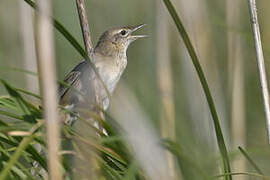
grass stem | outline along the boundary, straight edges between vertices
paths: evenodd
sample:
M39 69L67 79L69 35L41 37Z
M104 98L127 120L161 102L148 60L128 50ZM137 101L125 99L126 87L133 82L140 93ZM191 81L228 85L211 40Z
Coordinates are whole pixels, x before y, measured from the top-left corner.
M259 72L261 87L263 99L265 116L266 118L266 125L268 136L268 143L270 143L270 115L269 96L268 87L267 82L264 59L262 47L260 35L259 24L257 16L256 1L254 0L249 0L248 3L249 4L250 20L253 32L254 41L255 45L257 62Z
M178 15L175 9L170 0L163 0L169 12L172 17L177 28L182 38L190 56L193 64L196 70L207 100L208 104L213 120L217 139L217 142L221 156L222 161L223 165L223 172L225 173L229 173L231 172L228 154L224 139L220 125L217 113L215 106L209 87L205 76L201 66L197 55L189 37L183 25L181 20ZM232 179L231 175L227 175L229 176L225 176L226 180L230 180Z
M44 116L46 122L48 155L49 179L54 180L61 180L60 166L59 155L59 120L57 108L58 107L57 96L56 74L55 65L54 49L53 36L53 30L51 24L51 0L38 0L38 7L40 11L38 15L38 22L37 26L38 28L37 32L38 48L38 66L40 82L40 87L43 100Z
M93 47L91 40L90 32L89 30L89 26L87 18L87 14L85 9L86 9L84 0L76 0L77 9L80 21L81 30L82 30L83 37L85 48L86 51L89 58L91 57L91 54Z

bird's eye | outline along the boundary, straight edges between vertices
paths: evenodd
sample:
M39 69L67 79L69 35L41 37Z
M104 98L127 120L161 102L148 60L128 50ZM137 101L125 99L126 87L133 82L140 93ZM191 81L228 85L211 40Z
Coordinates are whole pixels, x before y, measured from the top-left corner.
M125 30L123 30L119 33L123 36L125 36L127 33L127 31Z

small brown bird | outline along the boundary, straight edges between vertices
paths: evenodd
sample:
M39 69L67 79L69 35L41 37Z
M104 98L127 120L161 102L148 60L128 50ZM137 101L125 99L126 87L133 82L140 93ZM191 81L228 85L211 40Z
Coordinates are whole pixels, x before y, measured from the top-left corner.
M95 66L100 76L107 88L110 94L112 94L122 74L126 67L127 63L127 57L126 53L127 49L131 42L132 42L139 38L146 37L145 35L132 35L133 32L139 29L146 24L142 24L137 26L129 26L118 28L112 28L103 33L99 39L99 40L91 55L91 61ZM75 67L66 77L64 81L70 87L64 86L60 86L59 92L60 100L60 104L67 107L74 112L79 113L81 109L94 111L97 105L105 110L109 107L109 99L106 90L100 80L95 73L93 69L88 61L84 60ZM70 120L69 124L74 122Z

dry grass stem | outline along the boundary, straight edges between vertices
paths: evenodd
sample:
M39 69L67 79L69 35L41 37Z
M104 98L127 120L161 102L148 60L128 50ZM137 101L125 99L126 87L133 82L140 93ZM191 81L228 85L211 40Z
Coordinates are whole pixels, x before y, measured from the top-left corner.
M160 121L161 133L163 138L168 138L174 141L175 139L175 115L173 91L173 84L171 66L169 51L168 25L168 20L167 16L163 10L164 8L162 2L156 2L158 22L157 20L157 43L156 47L157 57L157 71L158 81L161 99L161 116ZM167 157L169 172L171 179L176 179L176 175L173 155L168 152Z
M37 72L36 55L35 43L34 38L33 16L34 13L31 7L28 6L25 2L21 1L19 1L20 13L20 26L21 36L23 44L23 65L25 70L28 70L33 72ZM28 90L35 93L38 93L39 89L38 88L38 78L29 74L25 74L26 83L27 89ZM33 98L30 100L34 100Z
M43 98L44 116L46 122L47 132L48 161L49 173L49 179L54 180L60 180L61 178L59 156L59 132L57 104L57 95L56 93L57 89L56 80L55 59L54 54L53 31L51 24L51 1L49 0L46 1L40 0L38 2L38 7L40 8L40 12L38 15L38 30L37 34L38 42L38 64L40 79L40 85L41 93Z
M244 79L243 42L240 34L232 31L228 31L228 76L228 89L231 96L231 121L232 127L231 125L232 139L232 148L236 149L239 145L246 146L246 138L245 133L246 135L245 108L245 102ZM227 23L229 27L238 28L241 22L240 16L241 14L241 7L242 3L240 1L228 0L227 3ZM241 171L245 172L246 170L245 160L243 156L236 156L234 160L232 165L235 170ZM244 180L246 177L238 177L239 180Z
M76 0L77 9L80 20L81 29L82 31L83 37L85 48L86 51L89 58L91 57L91 52L93 47L92 45L90 33L89 28L87 17L86 8L85 9L85 4L84 0Z
M256 53L257 63L259 71L260 80L262 93L264 106L264 110L266 119L266 125L268 136L268 141L270 144L270 115L269 96L268 87L267 82L264 59L262 47L260 35L259 25L257 16L256 1L254 0L249 0L249 5L250 17L253 33L254 40L255 44Z

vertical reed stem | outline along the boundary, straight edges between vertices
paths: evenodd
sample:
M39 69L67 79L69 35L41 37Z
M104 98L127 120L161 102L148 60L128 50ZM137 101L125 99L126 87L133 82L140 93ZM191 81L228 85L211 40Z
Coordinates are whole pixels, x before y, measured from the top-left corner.
M221 155L223 166L223 172L226 173L230 173L231 171L229 159L228 154L223 135L220 125L218 115L216 109L210 90L205 76L200 63L197 55L189 37L184 27L182 22L179 17L173 5L170 0L163 0L163 1L173 20L179 32L179 34L182 38L184 42L192 61L200 80L200 82L204 91L212 117L216 133L217 142ZM228 175L227 180L232 180L232 179L231 175Z
M85 2L84 0L76 0L77 11L79 16L80 24L83 37L84 44L85 50L89 59L91 62L90 62L91 66L95 72L98 77L100 81L103 85L105 89L107 94L109 95L109 93L107 90L106 86L95 68L95 64L91 64L92 63L91 58L91 55L93 51L93 46L91 40L91 38L87 16ZM83 155L83 156L88 159L84 162L80 160L75 161L76 166L78 166L80 170L80 173L75 173L75 178L97 179L94 169L97 163L96 159L94 157L94 151L84 144L80 142L78 142L82 149L81 151ZM90 135L89 137L90 133L92 135L94 133L89 131L89 129L82 127L80 131L84 138L91 140ZM96 98L96 106L99 102L98 96L97 95ZM97 90L95 86L93 89L96 92L92 93L96 95ZM102 115L102 111L99 111L100 115ZM85 117L88 118L90 117Z
M76 0L77 9L80 21L80 24L83 36L84 43L85 47L85 51L86 51L89 58L91 61L91 54L93 50L93 46L91 41L91 37L89 27L89 22L88 24L86 9L84 0ZM100 77L100 75L96 72L95 67L92 66L96 74L100 80L100 81L104 87L107 94L110 99L111 96L106 86ZM98 97L96 97L96 102L98 102L100 101ZM102 112L101 115L102 117Z
M254 40L255 44L256 53L257 63L259 71L260 80L262 93L264 106L264 110L266 119L266 125L268 136L268 141L270 144L270 112L269 99L269 95L267 81L265 69L264 58L263 54L261 41L260 34L259 25L257 16L256 1L254 0L250 0L248 1L249 5L250 17L253 33Z
M47 134L48 159L49 179L52 180L61 180L60 165L58 153L59 147L59 131L57 105L57 97L56 90L57 92L55 62L54 51L53 34L53 30L51 24L51 0L39 0L38 5L40 12L38 15L38 22L37 26L38 28L37 32L38 44L38 64L40 81L41 93L43 98L44 116L46 122Z
M164 6L162 2L156 1L157 21L156 25L157 37L156 49L157 55L157 69L158 83L160 92L161 100L161 114L160 123L161 133L163 138L169 138L174 141L175 139L175 111L174 107L173 88L173 84L171 68L171 64L169 56L169 44L168 29L169 31L168 25L169 25L167 16L163 10ZM176 175L174 162L174 158L171 153L168 152L166 155L169 170L169 174L171 179L176 179Z
M235 149L240 145L244 147L246 146L246 137L245 105L244 77L244 70L243 47L243 43L242 38L240 34L232 31L228 31L227 34L228 59L228 91L231 97L231 126L232 148ZM241 9L242 3L241 1L227 0L226 17L227 15L227 23L230 28L238 28L241 24ZM243 156L237 156L232 163L233 170L234 169L242 172L246 172L246 167L245 160ZM238 177L239 180L244 180L246 177Z
M35 45L34 38L33 13L34 15L32 8L22 1L19 1L20 19L20 27L21 35L23 46L23 63L24 69L34 72L37 72L37 61ZM38 88L38 78L32 76L28 74L25 74L26 84L27 89L31 92L38 93L39 89ZM34 101L33 97L32 99L31 97L31 101Z
M80 21L81 30L82 30L83 37L85 48L86 51L89 58L91 57L91 52L93 47L92 45L91 38L90 34L88 21L87 18L87 14L85 9L85 4L84 0L76 0L77 9Z

